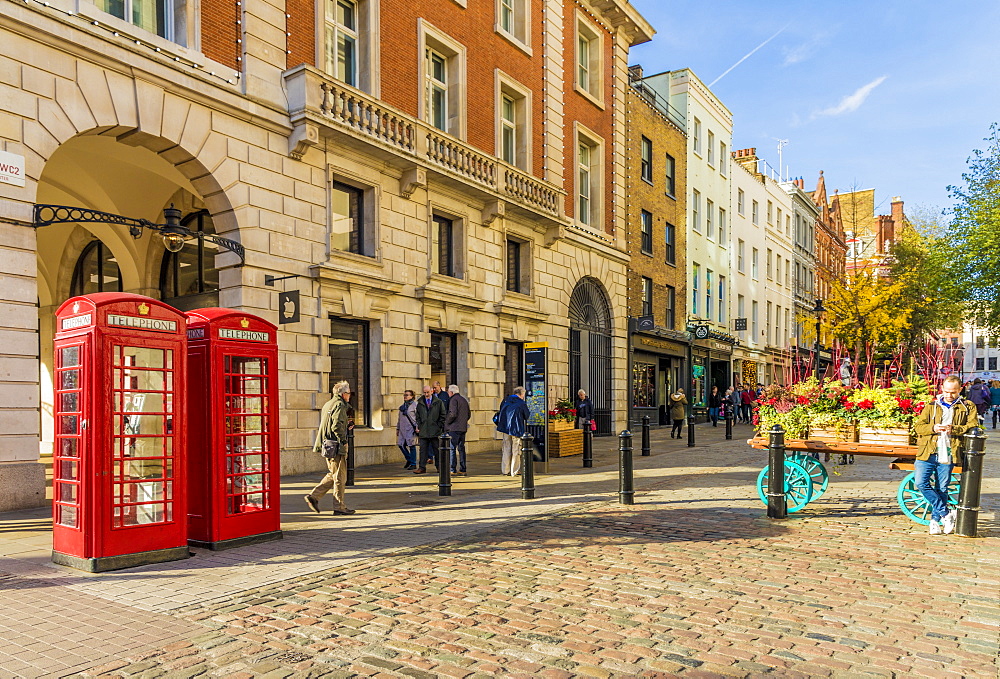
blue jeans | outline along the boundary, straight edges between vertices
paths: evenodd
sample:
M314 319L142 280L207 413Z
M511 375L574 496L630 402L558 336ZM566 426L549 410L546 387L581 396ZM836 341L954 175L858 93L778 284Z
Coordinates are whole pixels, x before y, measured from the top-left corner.
M449 432L451 439L451 454L450 467L452 472L460 471L464 473L467 472L466 463L466 451L465 442L466 432L454 431Z
M720 408L715 407L713 408L709 408L708 411L709 417L713 424L713 425L717 425L720 415Z
M915 485L921 492L932 508L931 520L939 521L949 512L948 505L948 488L951 478L952 464L938 464L937 459L937 453L933 453L926 461L918 460L914 461Z
M412 445L408 446L402 445L398 445L404 457L407 466L415 466L417 458L417 446Z

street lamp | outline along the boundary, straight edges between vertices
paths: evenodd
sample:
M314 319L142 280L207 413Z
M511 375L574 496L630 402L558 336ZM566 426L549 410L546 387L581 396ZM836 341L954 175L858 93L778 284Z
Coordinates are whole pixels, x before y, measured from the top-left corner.
M823 313L827 311L824 307L822 299L817 298L814 309L812 311L816 318L815 333L816 331L814 356L815 364L814 368L815 374L815 378L818 382L820 378L819 356L820 354L820 333L821 317Z

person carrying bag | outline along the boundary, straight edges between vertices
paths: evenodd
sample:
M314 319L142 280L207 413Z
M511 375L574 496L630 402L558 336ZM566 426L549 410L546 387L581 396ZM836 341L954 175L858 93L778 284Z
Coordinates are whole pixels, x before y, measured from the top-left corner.
M322 408L317 436L313 448L314 452L321 454L326 460L328 472L321 481L304 499L308 507L315 513L320 513L319 502L326 493L332 490L334 498L334 514L343 515L355 514L355 510L348 508L344 501L347 476L347 436L350 390L350 386L345 380L336 384L334 388L334 395Z

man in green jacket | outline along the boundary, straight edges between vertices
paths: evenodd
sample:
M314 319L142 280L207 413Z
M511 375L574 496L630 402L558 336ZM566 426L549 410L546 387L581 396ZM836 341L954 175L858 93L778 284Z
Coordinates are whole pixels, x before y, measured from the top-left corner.
M427 462L433 460L437 466L442 463L438 460L438 438L444 431L444 426L447 407L445 401L435 395L430 385L424 385L422 398L418 399L416 410L416 422L420 447L418 464L414 474L425 474Z
M962 381L953 375L946 378L942 384L940 394L922 410L914 424L918 440L918 454L914 462L915 484L931 506L931 518L929 530L930 535L948 534L954 532L957 510L948 508L948 489L953 466L962 461L964 441L962 437L972 428L980 425L975 405L961 398Z
M334 514L341 515L354 514L356 510L347 508L344 498L347 476L347 436L350 390L349 382L341 381L335 385L333 397L322 406L319 428L313 449L316 454L323 454L323 440L332 439L340 442L340 454L332 458L326 458L328 472L321 481L304 499L309 508L316 513L320 513L319 502L326 493L331 490L334 497Z

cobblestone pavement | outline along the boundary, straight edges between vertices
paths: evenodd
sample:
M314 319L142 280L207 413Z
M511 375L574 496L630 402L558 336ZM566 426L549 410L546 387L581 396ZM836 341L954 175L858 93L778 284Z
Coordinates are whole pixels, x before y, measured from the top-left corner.
M722 442L720 432L703 431L704 446L688 449L654 434L654 456L637 459L637 504L627 508L614 501L615 475L612 467L541 477L535 504L515 499L512 485L471 490L444 508L405 508L405 478L377 483L398 495L396 504L345 531L355 540L351 559L334 547L302 557L288 540L276 544L299 569L292 575L247 550L228 552L229 565L202 566L181 576L154 569L86 577L51 567L0 578L0 597L18 607L32 605L34 591L50 624L62 613L91 626L78 645L53 658L61 629L20 630L14 648L0 646L0 676L231 676L235 677L394 676L755 676L998 676L1000 672L1000 531L996 524L1000 446L990 442L980 540L931 536L900 514L894 498L901 473L887 471L885 461L860 457L855 465L835 468L828 494L785 521L767 521L752 485L764 457L741 442ZM107 588L114 585L132 593L209 576L219 567L254 573L212 597L160 595L172 605L142 609L131 600L114 601ZM18 615L0 613L0 633L7 640ZM0 570L27 563L26 552L0 560ZM391 547L383 533L411 538ZM103 622L96 615L94 601L106 601Z

